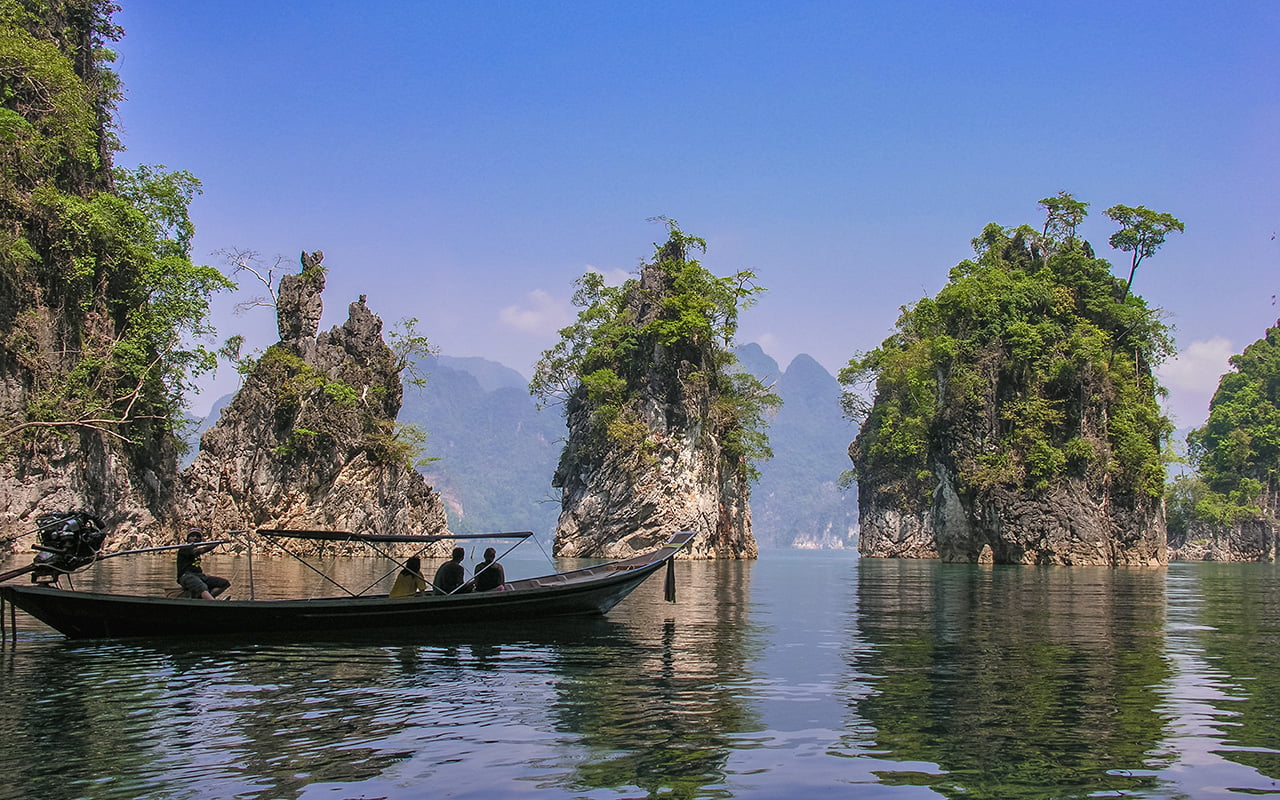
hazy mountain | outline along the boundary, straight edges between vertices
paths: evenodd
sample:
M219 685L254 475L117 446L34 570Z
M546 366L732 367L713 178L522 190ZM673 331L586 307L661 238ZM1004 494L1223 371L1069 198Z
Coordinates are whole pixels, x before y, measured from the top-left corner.
M202 419L187 417L187 425L180 433L182 439L188 446L188 450L179 459L179 469L184 469L194 463L199 447L200 439L204 432L216 424L222 412L232 400L235 394L226 394L217 399L212 405L207 416Z
M801 354L784 370L756 344L749 344L736 351L742 365L782 397L783 403L771 420L768 432L774 457L760 465L761 480L752 489L751 502L755 537L762 547L856 547L857 495L855 486L843 491L838 488L839 477L852 466L846 451L857 432L853 424L842 416L839 403L841 390L838 381L809 355Z
M486 392L491 392L504 388L518 389L527 394L528 380L517 371L500 363L480 357L457 357L440 355L433 358L439 367L469 374L478 381L482 390Z
M418 367L428 376L425 388L406 385L399 422L417 425L428 433L424 454L435 460L419 468L445 500L451 529L457 532L520 530L550 533L559 514L558 494L549 486L566 433L559 407L539 411L528 392L526 379L515 370L485 358L437 356L423 360ZM761 547L853 547L857 516L856 488L839 491L837 480L851 466L846 451L857 430L839 413L840 386L834 377L808 355L797 356L785 371L755 343L736 350L741 365L782 396L784 403L772 418L769 433L774 458L760 464L761 479L752 489L753 532ZM216 401L208 418L194 430L195 438L215 421L231 395Z
M415 424L427 432L426 454L435 460L419 468L445 499L451 529L457 532L483 532L505 530L531 530L538 533L552 531L560 509L549 484L559 456L564 427L558 408L538 411L524 379L516 371L487 359L440 357L426 358L418 367L428 375L424 389L406 385L399 422Z
M736 348L734 352L744 370L754 375L764 383L766 387L775 384L781 377L783 373L775 359L766 354L758 343L750 343Z

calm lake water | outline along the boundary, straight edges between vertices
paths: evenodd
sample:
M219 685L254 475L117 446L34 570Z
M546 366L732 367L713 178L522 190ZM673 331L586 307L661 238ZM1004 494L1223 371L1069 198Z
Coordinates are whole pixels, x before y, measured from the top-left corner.
M659 575L604 618L509 630L389 635L333 641L69 641L19 613L19 633L0 648L0 798L83 798L620 798L1197 798L1280 795L1280 570L1274 565L1173 564L1166 569L992 567L859 559L850 553L773 551L754 563L679 563L679 602L664 603ZM104 584L166 588L172 580L169 558L104 561L95 580ZM259 593L316 592L315 577L288 561L254 561ZM248 578L242 559L206 555L208 570L235 579L240 597ZM376 579L381 564L360 559L338 565L347 580ZM510 578L547 571L546 564L511 562Z

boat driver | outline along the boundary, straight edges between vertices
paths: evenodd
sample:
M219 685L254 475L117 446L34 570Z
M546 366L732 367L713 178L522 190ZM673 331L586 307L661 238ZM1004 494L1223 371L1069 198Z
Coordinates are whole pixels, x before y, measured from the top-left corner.
M191 528L187 535L187 544L177 550L177 581L187 592L189 596L211 600L229 588L230 582L223 578L203 572L200 565L200 556L218 546L218 542L203 545L199 544L203 539L203 534L199 529Z

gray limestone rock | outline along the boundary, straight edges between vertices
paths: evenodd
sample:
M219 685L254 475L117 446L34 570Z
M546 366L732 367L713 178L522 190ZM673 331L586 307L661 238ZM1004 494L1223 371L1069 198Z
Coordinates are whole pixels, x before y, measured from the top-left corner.
M260 357L216 425L205 432L195 462L181 475L187 491L182 506L186 521L214 531L261 528L306 528L371 533L441 534L448 531L442 499L409 464L392 434L402 397L398 360L383 340L381 322L361 300L350 304L346 323L317 335L324 281L318 253L305 259L302 273L282 279L277 310L281 340Z
M964 408L945 406L932 430L922 476L902 471L893 464L876 466L863 457L863 434L850 447L850 457L859 473L860 553L867 557L937 558L949 562L1074 565L1146 566L1167 563L1166 531L1161 498L1118 491L1104 466L1111 460L1106 421L1109 410L1106 393L1084 384L1081 388L1077 431L1097 456L1090 466L1061 476L1039 490L995 480L985 485L966 484L957 465L973 465L987 452L1001 422L994 379L979 406Z
M1280 548L1280 537L1273 523L1265 519L1243 521L1230 525L1218 527L1201 522L1194 522L1184 534L1176 538L1171 535L1169 546L1169 560L1191 561L1256 562L1275 562Z
M565 556L624 557L663 543L672 532L689 529L699 534L683 558L755 559L759 553L751 531L748 479L741 465L728 463L722 443L727 432L717 420L706 384L683 378L717 369L711 349L679 348L645 340L641 345L649 355L644 374L634 381L640 388L625 409L638 431L632 441L622 443L602 434L592 415L596 407L581 388L568 399L567 410L568 439L552 484L562 490L562 509L556 530L555 554ZM638 329L658 314L671 280L657 265L644 265L637 290L627 300ZM669 253L658 259L683 258L683 253Z

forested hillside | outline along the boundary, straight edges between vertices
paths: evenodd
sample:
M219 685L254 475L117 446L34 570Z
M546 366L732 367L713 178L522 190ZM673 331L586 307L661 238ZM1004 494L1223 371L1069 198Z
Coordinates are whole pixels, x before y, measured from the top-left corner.
M548 534L554 527L560 506L549 485L564 434L563 422L555 411L538 411L528 392L526 380L515 371L486 359L441 356L424 359L418 367L428 376L425 387L407 387L399 421L415 425L427 432L425 454L433 460L419 468L444 497L452 531L464 533L503 530L528 530Z

